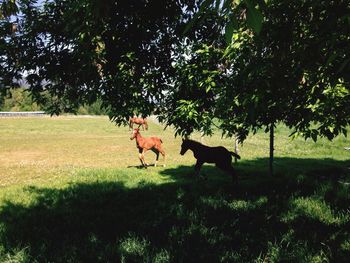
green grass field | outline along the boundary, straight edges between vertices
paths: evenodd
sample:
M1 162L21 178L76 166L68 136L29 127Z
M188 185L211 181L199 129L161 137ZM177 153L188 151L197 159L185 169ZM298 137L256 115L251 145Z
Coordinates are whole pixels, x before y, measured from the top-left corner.
M105 117L87 117L63 116L59 117L15 118L0 118L0 262L347 262L350 257L350 191L350 152L343 149L350 145L350 141L341 136L333 141L321 140L315 143L301 139L291 140L288 136L289 130L281 125L276 129L275 162L275 173L273 177L268 176L269 135L262 132L248 138L240 148L241 160L235 165L240 180L237 185L233 185L229 176L209 164L201 172L209 177L207 181L192 178L194 159L190 151L184 156L179 155L181 138L175 138L172 129L163 130L157 123L150 123L149 131L141 132L146 137L155 135L161 137L166 154L166 167L152 167L141 169L135 142L130 140L129 127L116 127ZM204 137L204 143L210 145L222 145L233 151L233 139L222 139L219 133L212 137ZM145 157L148 163L154 163L155 154L148 152ZM193 139L200 140L200 135L194 134Z

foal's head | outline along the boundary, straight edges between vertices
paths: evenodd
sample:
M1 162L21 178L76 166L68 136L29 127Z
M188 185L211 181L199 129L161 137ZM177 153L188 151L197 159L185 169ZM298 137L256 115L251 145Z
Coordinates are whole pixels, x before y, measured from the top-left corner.
M139 134L139 129L137 128L135 128L132 133L131 138L130 136L130 140L134 140L132 139L136 138L137 134Z
M192 143L190 142L193 142L187 139L182 139L182 142L180 154L183 155L184 155L189 148L190 148Z

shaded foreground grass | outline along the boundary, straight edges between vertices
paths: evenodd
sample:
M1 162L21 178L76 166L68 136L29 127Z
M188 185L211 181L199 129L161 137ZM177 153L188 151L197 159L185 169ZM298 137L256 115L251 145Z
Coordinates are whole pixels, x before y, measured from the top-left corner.
M230 178L216 173L213 167L206 167L203 172L212 174L207 181L195 180L187 175L193 169L187 165L163 170L159 176L164 177L168 182L157 184L144 181L135 168L131 172L102 170L87 170L79 174L75 182L64 188L57 188L28 186L23 189L23 194L27 196L26 202L7 200L3 202L0 214L1 225L0 230L1 251L3 258L20 257L22 262L219 262L346 262L350 256L350 220L349 203L350 199L348 186L340 183L327 176L327 168L324 173L308 171L298 176L287 176L281 175L272 178L264 175L256 176L242 176L239 185L232 185ZM128 185L126 178L135 172L134 185ZM334 162L328 164L338 166L343 164ZM281 159L281 163L294 161ZM308 162L318 164L313 160L304 160ZM119 177L125 180L113 179Z
M347 262L350 257L349 160L344 149L346 141L341 138L332 143L321 141L317 144L297 140L292 143L284 138L287 132L284 127L279 127L277 144L276 173L274 177L267 176L267 160L262 153L269 147L264 134L249 138L241 149L242 160L236 165L239 178L238 185L232 185L230 177L211 166L204 166L203 173L209 176L207 181L192 179L194 158L188 153L183 159L178 155L180 138L174 139L171 132L151 123L150 130L145 135L160 134L164 141L169 158L167 168L150 167L146 170L134 168L138 163L134 142L130 142L127 128L115 128L104 118L81 119L67 117L54 119L43 119L7 120L0 123L1 128L0 178L3 186L0 191L0 261L11 262L328 262ZM215 137L205 139L207 144L231 146L232 142Z

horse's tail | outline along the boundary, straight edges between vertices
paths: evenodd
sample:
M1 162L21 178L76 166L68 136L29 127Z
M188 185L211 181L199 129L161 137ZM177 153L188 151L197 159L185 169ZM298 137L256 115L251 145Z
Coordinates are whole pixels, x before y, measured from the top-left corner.
M132 128L132 119L133 118L129 117L129 128Z
M231 152L230 150L230 154L238 159L241 159L241 157L237 154L235 152Z
M148 130L148 124L146 119L144 119L144 121L145 129Z

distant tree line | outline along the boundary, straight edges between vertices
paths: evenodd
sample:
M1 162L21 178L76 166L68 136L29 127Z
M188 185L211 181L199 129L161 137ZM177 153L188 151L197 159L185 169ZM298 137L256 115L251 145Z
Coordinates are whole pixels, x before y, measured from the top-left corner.
M7 96L0 97L0 111L18 112L21 111L46 111L50 107L50 103L44 104L38 104L32 97L29 91L24 88L18 88L16 89L10 89ZM101 107L102 102L101 99L97 99L95 102L90 105L85 104L80 106L73 111L69 111L69 113L73 113L81 115L108 115L108 110Z

